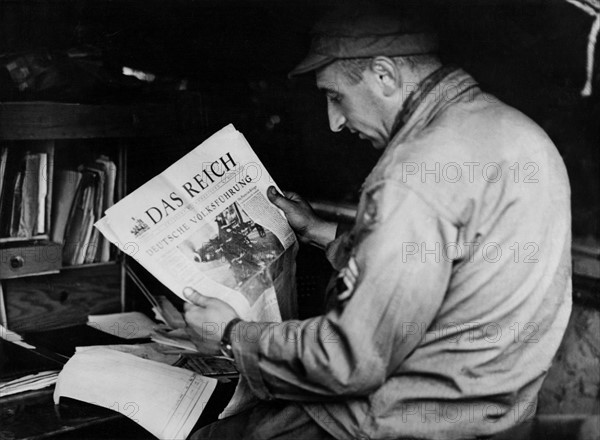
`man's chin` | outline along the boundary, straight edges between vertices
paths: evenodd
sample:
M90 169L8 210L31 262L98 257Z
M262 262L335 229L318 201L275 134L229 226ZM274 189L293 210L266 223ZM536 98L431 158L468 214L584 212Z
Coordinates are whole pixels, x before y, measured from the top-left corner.
M380 140L372 139L368 138L369 141L375 149L381 149L385 148L387 144L384 142Z
M384 141L364 135L365 134L358 132L358 136L361 140L365 140L371 143L374 148L376 149L380 149L385 148L386 144L387 145Z

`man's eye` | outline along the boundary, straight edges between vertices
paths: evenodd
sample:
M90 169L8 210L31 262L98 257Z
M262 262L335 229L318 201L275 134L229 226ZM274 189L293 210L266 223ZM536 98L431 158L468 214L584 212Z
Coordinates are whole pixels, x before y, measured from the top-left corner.
M333 103L339 103L341 99L338 93L331 93L331 94L327 94L327 100Z

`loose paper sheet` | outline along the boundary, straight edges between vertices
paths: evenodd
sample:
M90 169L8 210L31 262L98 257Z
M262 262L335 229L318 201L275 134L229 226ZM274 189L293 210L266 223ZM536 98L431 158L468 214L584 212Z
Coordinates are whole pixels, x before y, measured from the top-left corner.
M99 348L100 347L118 351L131 354L144 359L147 359L169 365L174 365L179 359L181 354L184 350L153 342L154 343L138 344L126 344L93 346Z
M77 348L76 353L66 364L59 376L54 395L54 402L58 403L62 396L88 402L120 412L135 421L159 439L186 439L202 412L216 386L217 380L201 376L193 372L137 357L133 355L104 348L93 347Z
M126 313L120 313L100 315L89 315L87 324L96 329L125 339L148 338L152 333L154 329L158 325L145 315L139 312L128 312Z

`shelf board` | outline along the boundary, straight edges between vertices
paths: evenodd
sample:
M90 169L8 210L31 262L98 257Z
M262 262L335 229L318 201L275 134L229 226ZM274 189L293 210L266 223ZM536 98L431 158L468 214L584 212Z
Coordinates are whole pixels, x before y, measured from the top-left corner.
M7 243L15 244L24 243L28 244L32 242L41 241L45 241L49 240L48 234L39 234L34 236L26 237L0 237L0 244Z
M0 102L0 140L82 139L89 138L117 138L163 136L195 128L193 123L184 127L181 116L187 112L178 103L118 105L96 105L71 103L43 102Z
M65 271L83 269L93 268L97 267L112 266L120 263L116 260L112 260L107 262L88 263L77 265L65 266L61 266L60 271Z

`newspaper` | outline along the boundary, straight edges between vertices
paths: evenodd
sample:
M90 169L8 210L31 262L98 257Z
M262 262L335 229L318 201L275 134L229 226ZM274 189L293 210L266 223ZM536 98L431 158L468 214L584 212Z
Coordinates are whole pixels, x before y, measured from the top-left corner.
M266 196L267 188L276 185L242 134L229 124L157 176L108 209L105 217L95 224L105 237L138 262L173 292L184 299L182 290L189 285L204 295L216 297L230 304L243 320L276 322L281 321L283 312L285 318L291 318L295 310L295 253L297 249L296 237L282 212L269 202ZM220 416L227 417L252 405L255 399L246 381L241 377L232 399Z
M229 303L244 320L281 320L273 285L273 270L268 270L286 250L295 245L296 238L285 217L266 197L266 189L275 183L242 134L230 124L215 134L160 174L107 210L106 216L94 225L112 242L142 265L172 291L181 297L184 287L191 286L204 295L216 297Z

